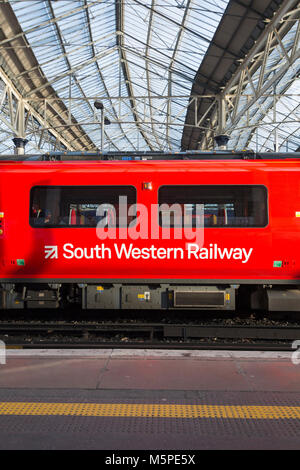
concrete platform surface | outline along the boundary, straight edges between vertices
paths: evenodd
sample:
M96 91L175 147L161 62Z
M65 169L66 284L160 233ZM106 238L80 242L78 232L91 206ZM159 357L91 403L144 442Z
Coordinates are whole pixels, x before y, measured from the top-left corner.
M0 364L0 449L100 449L110 450L216 449L300 449L300 365L293 363L291 353L241 352L211 351L109 350L6 350L6 364Z
M0 388L47 388L110 389L209 390L300 391L300 365L295 365L292 361L292 352L250 352L155 350L12 350L6 352L6 364L0 364Z

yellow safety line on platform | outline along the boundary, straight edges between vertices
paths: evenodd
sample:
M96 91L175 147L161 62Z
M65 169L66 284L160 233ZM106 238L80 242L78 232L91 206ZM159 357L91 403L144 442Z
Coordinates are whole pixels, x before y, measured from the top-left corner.
M0 402L0 415L17 415L22 416L29 415L46 416L44 415L59 416L80 416L111 417L172 418L218 418L241 419L300 419L300 407L278 406L265 406L243 405L239 406L229 405L211 405L155 404L117 404L113 403L107 404L79 403L48 403L26 402Z

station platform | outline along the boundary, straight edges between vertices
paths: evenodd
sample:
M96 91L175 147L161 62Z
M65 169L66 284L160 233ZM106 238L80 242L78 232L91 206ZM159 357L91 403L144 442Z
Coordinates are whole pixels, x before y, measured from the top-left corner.
M292 361L292 352L250 352L163 350L111 350L47 350L6 350L6 363L0 363L0 449L69 449L140 450L263 449L300 449L300 365Z

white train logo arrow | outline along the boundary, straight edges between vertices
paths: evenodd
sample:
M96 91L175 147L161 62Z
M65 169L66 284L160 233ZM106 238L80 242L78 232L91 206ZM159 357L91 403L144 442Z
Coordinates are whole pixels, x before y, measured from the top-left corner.
M46 246L44 247L45 253L45 259L58 259L58 246Z

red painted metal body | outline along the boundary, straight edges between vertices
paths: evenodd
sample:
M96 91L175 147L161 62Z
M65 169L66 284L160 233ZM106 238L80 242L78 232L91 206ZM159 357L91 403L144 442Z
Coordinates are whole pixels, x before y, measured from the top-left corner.
M3 233L0 237L1 280L83 280L115 279L124 280L192 280L199 281L216 280L236 280L253 283L257 280L300 281L300 219L296 213L300 211L300 161L291 159L287 160L167 161L141 161L125 162L115 161L83 162L0 162L0 211L2 215ZM242 248L253 251L247 263L232 259L174 259L136 259L132 257L119 259L115 255L114 244L138 247L180 247L185 249L188 240L168 240L156 239L120 240L117 233L117 239L101 241L97 238L95 228L34 228L29 225L30 191L33 186L54 185L125 185L135 185L137 192L137 202L146 205L150 210L151 204L157 204L158 188L163 185L264 185L268 191L268 226L261 228L204 228L204 247L215 244L222 248ZM75 247L90 248L103 243L113 251L112 259L65 259L60 256L56 259L45 259L44 246L56 246L60 250L67 242ZM152 190L143 190L143 182L152 182ZM281 261L281 267L274 267L274 261ZM18 260L24 260L24 264L18 265Z

